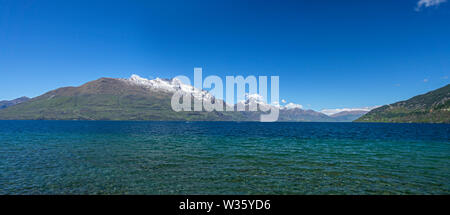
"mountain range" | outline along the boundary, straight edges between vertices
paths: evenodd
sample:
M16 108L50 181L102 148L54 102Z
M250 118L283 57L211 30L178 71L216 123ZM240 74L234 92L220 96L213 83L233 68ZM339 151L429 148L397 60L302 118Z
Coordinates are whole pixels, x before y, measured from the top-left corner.
M193 100L199 100L214 97L206 91L197 89L182 83L176 79L162 79L158 78L150 80L134 75L127 79L103 78L89 82L78 87L65 87L50 91L40 96L11 105L7 108L0 110L0 119L7 120L120 120L181 121L259 121L259 117L262 112L242 111L217 111L207 112L187 111L176 112L171 109L171 97L178 90L190 93ZM294 106L294 108L280 107L279 121L310 121L325 122L348 121L354 120L345 114L331 116L311 110L304 110ZM267 104L250 95L245 102L246 109L251 103L255 103L259 106ZM352 117L355 113L349 113ZM223 102L225 106L230 105Z
M174 112L171 107L171 97L178 89L191 95L192 100L216 99L208 91L197 89L176 79L162 79L158 78L150 80L133 75L128 79L112 78L102 78L89 82L77 87L65 87L56 89L34 98L23 97L9 101L0 101L0 120L109 120L164 121L259 121L262 111L245 111L186 111ZM369 112L368 109L343 109L336 113L323 113L312 110L302 109L300 105L291 104L279 107L280 112L278 121L331 122L427 122L450 123L450 85L441 88L422 95L417 96L405 101L379 107L374 109ZM270 106L255 96L250 95L243 102L246 108L253 103L259 106ZM223 100L224 107L232 105L235 109L237 104L226 104Z

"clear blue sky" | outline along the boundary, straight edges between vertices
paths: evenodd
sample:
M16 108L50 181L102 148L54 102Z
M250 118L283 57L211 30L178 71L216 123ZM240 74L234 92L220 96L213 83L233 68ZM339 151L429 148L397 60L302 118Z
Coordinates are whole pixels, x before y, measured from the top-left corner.
M214 1L92 1L0 0L0 100L26 96L33 97L59 87L76 86L101 77L114 77L123 78L135 74L149 78L160 77L169 78L179 75L193 76L193 67L203 67L204 75L280 75L280 97L310 109L360 107L387 104L441 87L450 82L450 2L444 2L437 6L416 8L419 0L384 0L362 1L358 0L284 1L252 1L236 0Z

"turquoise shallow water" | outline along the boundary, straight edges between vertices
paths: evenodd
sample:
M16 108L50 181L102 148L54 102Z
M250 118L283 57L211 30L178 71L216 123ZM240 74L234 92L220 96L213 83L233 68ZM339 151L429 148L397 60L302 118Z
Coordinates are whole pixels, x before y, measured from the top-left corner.
M115 122L63 121L0 121L0 194L450 194L450 125L418 124L313 123L199 122Z

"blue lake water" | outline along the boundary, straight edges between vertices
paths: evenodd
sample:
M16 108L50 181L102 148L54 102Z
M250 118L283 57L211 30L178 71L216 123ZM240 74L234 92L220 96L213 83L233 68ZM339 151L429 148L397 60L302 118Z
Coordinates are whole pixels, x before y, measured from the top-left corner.
M121 122L87 121L0 121L0 194L450 194L450 125L436 124L295 123L221 122Z

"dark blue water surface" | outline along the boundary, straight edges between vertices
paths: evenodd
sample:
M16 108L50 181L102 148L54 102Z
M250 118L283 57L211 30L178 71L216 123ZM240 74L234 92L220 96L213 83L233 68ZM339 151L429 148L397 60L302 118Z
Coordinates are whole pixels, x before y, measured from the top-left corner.
M246 122L113 122L91 121L0 121L0 194L450 194L450 125L434 124L375 124L353 123L268 123Z

